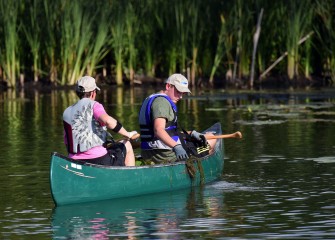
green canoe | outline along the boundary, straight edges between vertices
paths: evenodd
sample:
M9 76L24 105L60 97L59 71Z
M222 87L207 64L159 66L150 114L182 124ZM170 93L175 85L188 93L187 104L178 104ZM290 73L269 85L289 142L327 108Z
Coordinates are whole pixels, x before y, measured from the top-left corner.
M174 190L186 188L214 181L221 176L223 169L223 144L221 139L218 139L213 154L200 159L192 163L197 172L191 177L184 161L173 163L175 164L162 164L141 166L129 167L122 167L104 166L85 163L68 158L58 153L53 153L51 157L50 178L51 191L54 202L57 206L62 205L103 200L148 194ZM214 132L221 135L221 125L217 123L203 132Z

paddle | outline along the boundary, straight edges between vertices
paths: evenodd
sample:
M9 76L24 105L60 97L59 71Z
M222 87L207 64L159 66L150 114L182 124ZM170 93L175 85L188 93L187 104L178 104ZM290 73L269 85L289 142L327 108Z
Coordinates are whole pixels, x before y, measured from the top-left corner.
M139 141L137 141L140 136L140 134L138 133L134 135L129 139L130 138L124 138L120 140L129 140L130 140L133 146L133 148L136 148L140 146L140 145ZM111 146L114 142L114 140L110 140L105 143L104 142L104 147L107 148ZM108 132L106 133L113 139L112 135ZM116 140L116 142L119 141L119 140Z
M208 140L215 139L219 139L234 138L240 138L238 139L242 138L242 133L239 131L236 132L231 134L217 135L205 135L206 139Z
M131 140L135 140L140 137L140 134L138 133L134 135L129 139Z
M243 137L241 132L239 131L236 132L231 134L215 135L205 135L205 136L207 140L216 139L220 139L233 138L237 138L241 139ZM138 133L134 135L129 139L131 140L135 140L140 137L140 134Z

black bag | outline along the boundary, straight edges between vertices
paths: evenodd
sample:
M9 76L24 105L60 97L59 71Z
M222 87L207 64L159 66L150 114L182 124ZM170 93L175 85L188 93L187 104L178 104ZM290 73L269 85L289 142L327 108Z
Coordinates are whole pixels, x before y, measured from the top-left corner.
M116 142L113 140L108 140L102 145L106 148L111 159L111 165L114 166L125 166L126 148L124 144L120 142Z
M199 158L206 156L209 154L209 145L205 137L206 136L201 136L202 139L200 141L192 137L188 132L183 129L182 129L184 133L184 137L186 146L186 150L189 155L192 155Z

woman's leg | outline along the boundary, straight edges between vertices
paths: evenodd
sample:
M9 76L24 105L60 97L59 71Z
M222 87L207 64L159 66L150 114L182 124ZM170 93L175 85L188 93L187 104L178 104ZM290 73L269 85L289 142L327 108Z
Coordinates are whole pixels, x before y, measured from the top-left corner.
M120 141L125 145L126 149L125 166L135 166L135 157L134 152L132 146L130 142L126 140L122 140L124 141Z

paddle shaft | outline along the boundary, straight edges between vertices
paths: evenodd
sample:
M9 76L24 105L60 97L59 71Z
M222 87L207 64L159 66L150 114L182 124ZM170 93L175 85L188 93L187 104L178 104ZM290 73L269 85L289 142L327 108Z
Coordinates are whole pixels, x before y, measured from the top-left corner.
M129 139L134 140L140 137L140 134L138 133L134 135Z
M241 132L237 131L237 132L231 134L217 135L205 135L206 139L208 140L215 139L219 139L234 138L242 138L242 136Z
M205 136L207 140L216 139L234 138L242 138L242 136L241 132L237 131L237 132L231 134L215 135L205 135ZM132 139L130 140L134 140L140 137L140 134L136 133L138 134L136 134L130 138Z

